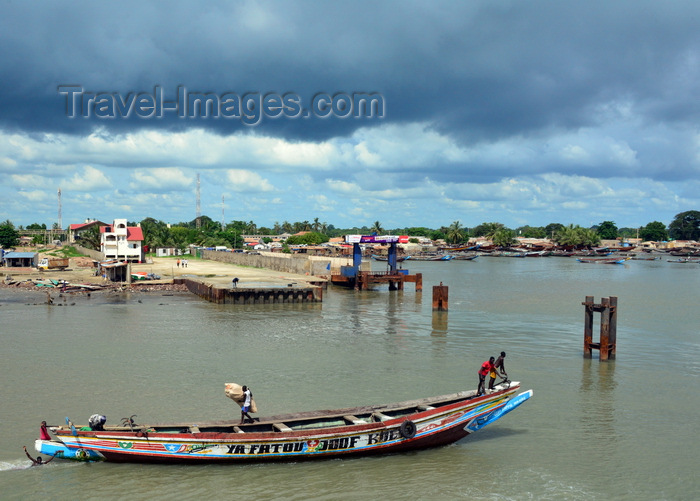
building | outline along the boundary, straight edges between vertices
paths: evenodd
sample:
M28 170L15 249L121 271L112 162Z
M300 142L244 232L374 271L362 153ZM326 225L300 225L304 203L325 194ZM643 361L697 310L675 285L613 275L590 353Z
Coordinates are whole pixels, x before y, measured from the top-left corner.
M136 263L144 261L144 253L142 245L143 237L143 233L141 227L127 227L127 219L115 219L112 225L100 226L101 239L100 248L105 260L118 260Z
M38 254L34 252L3 252L2 259L3 266L7 267L24 268L37 267Z
M71 243L75 243L82 233L94 227L99 228L107 224L98 220L91 219L87 219L84 223L74 224L69 224L68 235L68 241Z

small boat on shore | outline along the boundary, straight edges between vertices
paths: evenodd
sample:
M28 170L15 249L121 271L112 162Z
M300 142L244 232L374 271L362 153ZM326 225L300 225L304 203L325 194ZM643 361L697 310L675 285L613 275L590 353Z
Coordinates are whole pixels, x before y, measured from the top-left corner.
M36 440L35 447L40 453L71 460L175 464L233 463L257 461L295 461L305 459L348 457L408 451L444 445L455 442L497 420L530 398L534 392L530 390L517 394L521 384L505 380L485 394L477 395L475 390L391 404L308 412L275 416L240 424L236 421L137 425L128 420L120 426L75 427L66 417L66 425L48 427L57 436L56 440Z

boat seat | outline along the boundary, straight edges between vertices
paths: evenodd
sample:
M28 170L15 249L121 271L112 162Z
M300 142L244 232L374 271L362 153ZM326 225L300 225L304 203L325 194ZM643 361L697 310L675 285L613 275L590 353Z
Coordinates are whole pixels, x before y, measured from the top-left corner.
M343 419L350 424L357 425L362 424L366 424L366 422L352 415L346 415L342 417L344 418Z
M289 432L293 431L293 430L283 423L273 423L273 428L280 432Z
M421 411L434 410L435 408L435 407L427 405L420 405L416 408Z
M380 422L386 421L392 419L391 417L381 413L382 412L374 412L372 415L373 418Z
M197 425L193 425L189 427L191 433L200 433L200 430L198 426Z

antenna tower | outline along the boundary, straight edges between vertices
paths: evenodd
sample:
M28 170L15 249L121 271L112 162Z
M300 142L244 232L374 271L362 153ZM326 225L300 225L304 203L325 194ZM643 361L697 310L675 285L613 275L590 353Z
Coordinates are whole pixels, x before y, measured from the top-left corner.
M222 231L225 231L225 214L224 216L225 208L225 197L226 196L222 195L222 218L221 223Z
M198 172L197 176L196 193L196 227L198 230L201 226L201 216L200 193L200 176Z
M58 229L62 229L62 209L61 192L61 188L59 187L57 192L58 198Z

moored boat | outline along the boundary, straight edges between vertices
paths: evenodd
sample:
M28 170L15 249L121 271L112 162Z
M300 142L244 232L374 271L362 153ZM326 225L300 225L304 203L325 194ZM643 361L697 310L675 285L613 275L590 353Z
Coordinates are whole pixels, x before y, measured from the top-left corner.
M453 259L453 256L449 254L422 254L417 255L413 255L411 259L415 261L448 261Z
M41 453L73 460L175 464L226 463L257 461L294 461L302 459L333 458L407 451L443 445L455 442L497 420L529 399L533 393L531 389L517 395L520 383L504 381L487 394L477 395L475 390L385 405L375 405L326 411L315 411L269 417L243 424L233 421L139 425L127 422L127 426L74 427L66 417L66 425L48 427L56 436L57 440L36 440L35 447Z
M386 262L388 261L388 257L374 254L372 254L371 257L373 260ZM396 262L402 262L411 258L411 257L412 256L409 255L405 256L397 256Z
M609 264L623 264L628 258L577 258L577 261L583 263Z

